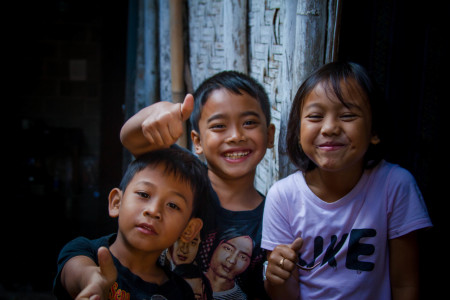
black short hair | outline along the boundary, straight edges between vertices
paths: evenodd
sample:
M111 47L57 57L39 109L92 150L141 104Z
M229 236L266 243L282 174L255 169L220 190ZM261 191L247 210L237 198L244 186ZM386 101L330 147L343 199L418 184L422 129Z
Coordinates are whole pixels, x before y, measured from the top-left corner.
M198 123L201 116L202 109L208 98L213 91L223 88L233 93L241 95L245 92L258 101L265 116L267 125L269 127L271 120L271 115L270 102L267 94L263 86L254 79L243 73L235 71L223 71L210 77L201 83L194 93L194 109L191 115L190 119L192 127L195 131L199 132L199 128Z
M165 165L164 173L171 174L180 180L190 185L194 196L193 205L192 217L199 217L203 216L201 210L210 197L210 183L206 165L199 160L194 154L178 146L175 145L169 148L149 152L138 157L130 163L125 173L122 178L119 188L124 192L135 174L150 166Z

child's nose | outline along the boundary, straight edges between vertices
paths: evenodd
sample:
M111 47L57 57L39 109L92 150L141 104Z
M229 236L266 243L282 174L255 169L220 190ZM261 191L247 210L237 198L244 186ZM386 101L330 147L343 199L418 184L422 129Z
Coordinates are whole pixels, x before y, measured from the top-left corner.
M321 134L329 136L330 135L337 135L339 134L341 129L339 123L340 122L333 117L328 117L324 119L321 130Z
M151 199L147 204L145 207L144 212L143 212L145 216L148 216L155 219L161 219L161 204L159 200L157 199Z
M237 142L246 141L246 137L241 128L240 128L236 126L229 129L229 135L226 141L227 142Z

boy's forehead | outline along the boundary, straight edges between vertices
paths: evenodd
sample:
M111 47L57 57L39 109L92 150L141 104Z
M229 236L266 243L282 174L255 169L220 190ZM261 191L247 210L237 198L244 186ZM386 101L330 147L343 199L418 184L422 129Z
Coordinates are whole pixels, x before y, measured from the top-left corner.
M185 195L187 191L190 196L192 195L192 189L187 179L183 177L180 173L172 169L167 167L166 163L159 163L157 164L150 164L136 173L133 180L139 182L143 184L154 184L157 188L159 184L164 184L167 186L171 186L173 190L180 190Z
M220 97L224 99L225 100L229 100L233 99L237 97L237 98L246 99L244 100L252 99L259 103L258 99L252 96L247 92L245 90L239 89L239 92L234 91L223 87L221 87L210 91L210 92L205 101L205 104L212 99L215 99L216 97Z
M242 110L237 109L245 106L248 109L258 110L263 116L264 114L260 101L256 98L244 91L240 90L241 94L236 93L233 91L228 90L224 88L213 90L210 94L203 105L202 108L200 118L209 118L209 115L220 113L220 111L227 111L227 110L231 113L241 114Z

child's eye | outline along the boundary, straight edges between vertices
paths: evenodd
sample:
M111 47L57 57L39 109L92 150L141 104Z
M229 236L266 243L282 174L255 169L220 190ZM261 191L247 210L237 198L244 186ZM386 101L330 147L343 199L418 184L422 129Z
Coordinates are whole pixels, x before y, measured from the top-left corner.
M169 206L171 209L180 210L179 206L174 203L170 202L166 205Z
M150 196L148 193L144 192L136 192L137 195L142 198L149 198Z
M254 126L258 124L258 122L253 120L248 120L246 121L245 121L243 125L247 127L252 126Z
M220 130L225 128L225 125L221 124L213 124L212 126L211 124L209 128L213 130Z
M344 121L351 121L356 119L357 117L357 115L352 113L347 113L342 115L341 114L341 119Z
M309 114L311 115L307 115L306 118L307 119L311 121L319 121L323 119L323 116L319 114Z

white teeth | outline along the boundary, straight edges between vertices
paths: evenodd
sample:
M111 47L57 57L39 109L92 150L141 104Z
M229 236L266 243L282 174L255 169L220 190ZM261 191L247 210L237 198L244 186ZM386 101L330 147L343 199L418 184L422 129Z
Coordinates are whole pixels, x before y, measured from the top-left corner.
M248 155L249 153L249 151L244 151L246 152L239 152L227 153L226 152L225 157L232 159L236 159L241 158Z

